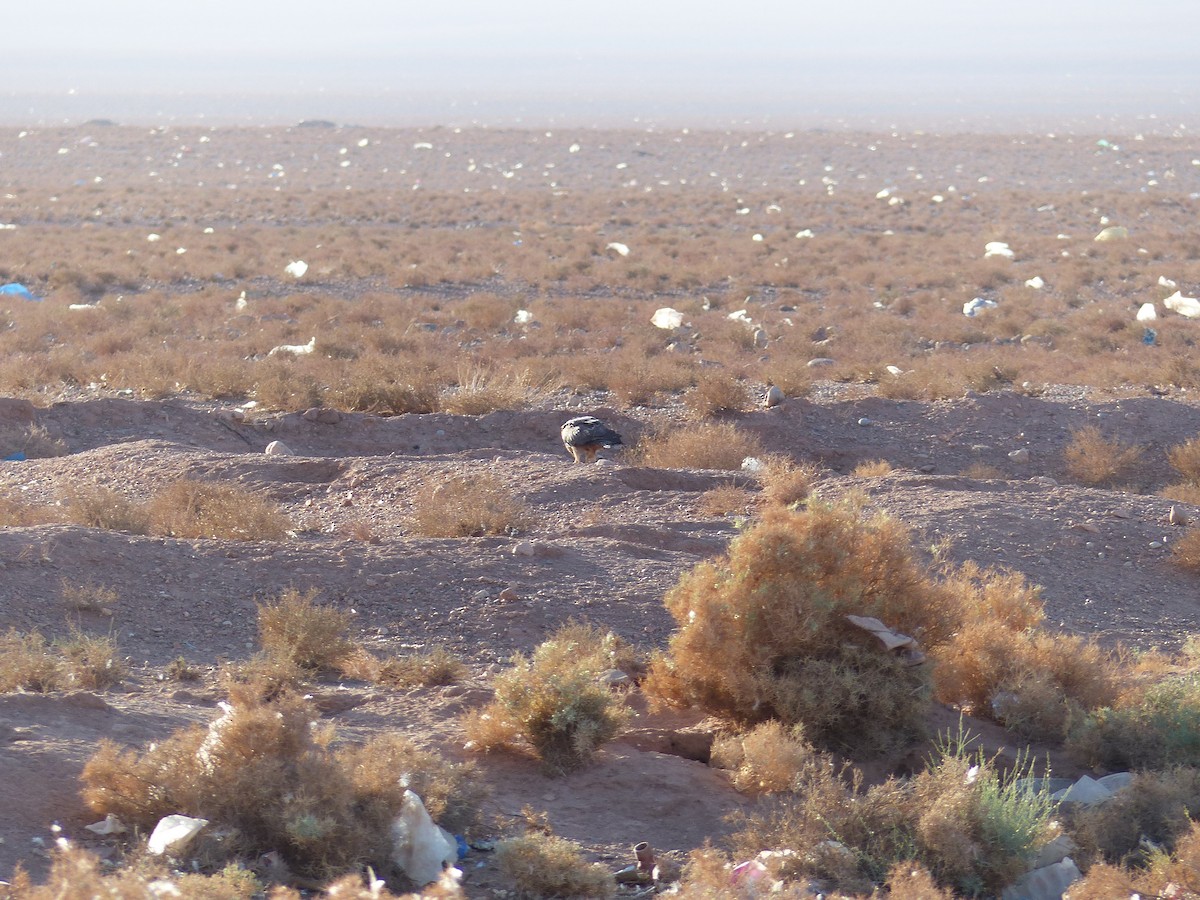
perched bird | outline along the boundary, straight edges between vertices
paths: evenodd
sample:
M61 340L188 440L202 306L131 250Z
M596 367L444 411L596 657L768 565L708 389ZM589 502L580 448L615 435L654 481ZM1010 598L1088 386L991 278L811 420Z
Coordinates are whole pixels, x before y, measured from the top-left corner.
M575 462L593 462L598 451L602 448L608 449L623 444L622 437L594 416L579 416L569 420L561 427L561 435L564 446L573 457Z

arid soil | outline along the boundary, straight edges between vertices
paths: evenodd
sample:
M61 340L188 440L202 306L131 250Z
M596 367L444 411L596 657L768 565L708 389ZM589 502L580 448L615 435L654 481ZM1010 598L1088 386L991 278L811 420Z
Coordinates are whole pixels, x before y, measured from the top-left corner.
M116 693L0 696L0 860L6 873L19 860L36 871L53 821L76 836L87 818L76 797L78 771L101 737L138 746L217 714L215 690L160 680L165 665L180 655L203 669L253 652L255 603L295 586L355 612L359 640L377 652L398 652L442 642L469 661L473 677L464 685L397 693L358 683L322 684L317 696L329 719L350 737L398 727L455 758L465 757L455 716L488 698L488 676L514 651L528 651L557 626L575 617L602 625L641 647L663 646L673 626L660 599L684 570L721 550L736 530L733 520L702 516L696 502L703 491L729 481L752 483L737 472L643 469L623 464L619 455L591 466L573 465L557 441L557 426L581 406L481 416L413 415L385 419L349 413L332 425L280 413L228 424L213 405L97 398L36 409L12 400L2 410L11 419L29 417L70 444L67 457L3 463L3 489L31 500L55 501L73 484L119 485L135 494L180 473L228 479L263 490L283 506L298 532L281 543L157 539L69 526L11 528L0 533L5 623L59 635L72 623L116 637L135 673ZM828 385L803 399L737 418L768 447L828 466L817 493L831 497L856 486L912 528L917 546L948 545L948 558L1017 569L1044 587L1048 619L1063 629L1138 646L1173 646L1194 627L1197 599L1194 579L1169 565L1168 501L1151 494L1085 489L1065 481L1061 451L1072 429L1104 417L1115 435L1147 445L1143 492L1170 477L1162 450L1200 432L1200 411L1186 398L1099 398L1071 388L1031 397L1002 392L931 404L846 395L857 389ZM477 759L495 793L489 805L501 828L527 805L547 812L555 829L618 864L635 841L684 852L723 832L722 816L746 804L721 773L683 755L673 731L696 723L696 715L650 715L635 695L639 715L627 735L604 749L596 765L566 778L546 778L531 761L486 755ZM405 530L410 493L422 480L470 470L493 470L518 487L539 518L531 532L510 538L418 539ZM95 613L71 614L62 601L62 581L109 586L120 598L111 619ZM631 438L649 424L650 412L595 409ZM494 879L485 853L467 859L468 881L481 890ZM895 471L878 479L846 475L859 461L888 459ZM1006 477L981 481L957 474L976 461L993 465ZM271 440L284 440L297 456L266 456L262 450ZM371 540L343 538L351 523L369 523ZM1008 451L1029 448L1028 463L1011 462ZM520 541L533 542L533 556L513 554ZM498 599L511 586L520 599Z
M740 518L703 513L700 495L730 482L756 492L755 479L739 471L645 468L612 451L596 465L574 465L558 440L559 425L572 415L597 414L633 443L651 429L690 427L680 405L622 407L607 392L568 388L544 396L533 409L480 415L249 412L243 422L228 415L235 406L185 394L160 400L82 383L0 401L0 426L36 424L67 445L64 457L0 462L0 496L32 503L67 503L72 489L103 486L140 498L182 474L241 484L279 503L295 529L284 541L180 540L61 525L0 529L0 627L60 636L74 628L114 637L132 672L114 691L0 695L0 881L19 863L42 875L54 825L102 854L111 849L82 829L93 819L80 803L78 773L102 738L136 748L219 714L215 669L254 654L256 605L294 587L353 613L356 640L381 656L443 644L466 660L471 674L461 685L397 691L359 682L322 682L312 691L326 718L348 739L397 729L454 759L474 759L491 789L484 838L518 829L524 807L545 812L553 828L614 869L631 861L638 840L677 857L730 829L724 817L753 803L700 760L694 735L701 713L652 713L634 690L632 725L591 766L565 777L548 778L531 759L467 753L457 718L489 700L491 678L514 652L527 652L571 619L602 625L644 650L664 647L674 627L661 599L685 570L725 550ZM814 493L830 499L856 489L909 527L920 554L1016 570L1041 586L1049 625L1111 644L1175 649L1196 626L1200 600L1196 578L1171 564L1170 502L1155 493L1176 478L1165 451L1200 434L1196 390L1135 384L1105 390L1045 383L1012 385L937 401L884 399L873 385L817 381L808 396L727 417L773 452L822 467ZM101 179L116 199L105 210L143 244L152 228L252 222L267 231L323 214L313 201L269 193L275 159L330 193L371 164L383 208L421 188L458 191L470 152L471 182L481 192L523 183L538 198L551 177L581 192L595 179L615 188L704 183L718 167L733 192L712 202L722 215L739 216L737 191L799 184L819 214L774 229L789 241L801 226L837 232L841 199L824 204L826 162L871 187L929 175L922 191L957 180L981 197L1004 188L1022 192L1014 230L1042 220L1041 191L1070 194L1073 231L1091 234L1093 190L1137 196L1154 172L1179 170L1179 181L1157 214L1184 215L1196 174L1185 147L1151 136L1136 168L1093 153L1094 140L958 138L929 158L914 152L924 138L880 137L891 153L883 165L871 136L811 135L796 162L780 136L600 133L585 139L588 159L553 142L561 165L543 170L541 132L418 131L363 149L361 168L338 169L350 137L323 129L222 134L150 132L133 155L99 125L100 142L65 129L40 135L42 157L11 134L0 135L7 190L26 189L18 215L0 202L0 223L16 223L15 238L89 228ZM534 525L504 538L416 538L408 524L416 487L464 472L498 474L534 509ZM283 243L259 269L210 278L233 299L243 286L271 298L322 290L349 301L368 291L429 299L469 296L478 282L403 284L326 264L316 285L285 282L279 273L291 254ZM1139 470L1123 489L1087 489L1069 480L1062 455L1074 430L1089 424L1143 451ZM109 290L186 295L205 278L167 269L201 257L180 247L147 282ZM487 898L504 885L487 852L473 851L463 862L468 895ZM73 610L63 599L63 584L102 586L118 596L110 615ZM496 270L489 291L554 302L556 289L532 289ZM1130 322L1141 300L1103 283L1120 323ZM165 668L180 656L207 675L199 684L172 682ZM142 209L146 178L180 196L178 217L165 200ZM984 228L969 196L941 224ZM990 748L1013 750L1000 728L972 721ZM868 479L851 474L859 462L887 460L891 473ZM235 178L257 184L262 207L233 192ZM408 228L458 231L471 225L413 219ZM696 299L673 285L657 296L665 306ZM587 297L595 303L633 290L617 282ZM503 248L533 245L537 232L507 234ZM234 144L227 172L213 173L218 148ZM307 169L314 133L324 142L321 165ZM957 711L936 709L931 729L957 722ZM772 287L754 302L783 315ZM868 774L882 778L902 761L880 760ZM802 359L834 353L814 339ZM295 456L264 454L279 439ZM1055 753L1056 775L1076 773ZM81 250L71 263L82 270L93 262ZM551 213L537 227L559 234ZM1130 282L1154 284L1148 268ZM1197 521L1200 507L1176 504ZM957 293L944 306L957 318Z

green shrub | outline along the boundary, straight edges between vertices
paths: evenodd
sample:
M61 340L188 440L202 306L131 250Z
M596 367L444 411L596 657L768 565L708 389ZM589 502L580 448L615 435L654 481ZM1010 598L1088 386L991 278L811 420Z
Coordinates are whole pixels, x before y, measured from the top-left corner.
M1113 770L1162 768L1169 765L1200 767L1200 673L1170 677L1122 699L1117 705L1094 710L1069 736L1068 747L1081 761Z

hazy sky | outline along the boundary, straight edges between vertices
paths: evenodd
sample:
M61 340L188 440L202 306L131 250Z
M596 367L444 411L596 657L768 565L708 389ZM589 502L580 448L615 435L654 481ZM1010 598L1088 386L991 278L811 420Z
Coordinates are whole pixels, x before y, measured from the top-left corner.
M403 117L467 117L464 111L538 114L632 116L710 110L716 115L785 116L815 111L910 109L948 103L962 111L1076 103L1086 113L1128 103L1149 113L1178 117L1195 113L1200 76L1192 45L1200 29L1200 5L1193 0L1013 0L859 0L740 2L501 0L320 0L193 0L189 3L140 0L9 0L5 13L6 56L0 67L0 116L111 117L115 95L138 95L147 110L163 98L180 114L239 115L255 104L334 118L347 97L376 98L378 107ZM357 118L372 106L356 102Z

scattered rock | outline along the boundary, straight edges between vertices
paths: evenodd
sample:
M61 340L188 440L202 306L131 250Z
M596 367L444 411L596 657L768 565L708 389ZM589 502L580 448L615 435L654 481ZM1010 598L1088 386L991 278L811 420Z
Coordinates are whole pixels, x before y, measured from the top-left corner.
M834 359L826 357L819 357L808 360L807 365L810 368L814 368L831 366L836 364Z
M498 594L498 599L508 602L514 601L520 599L519 593L513 587L507 587Z
M1008 453L1008 458L1016 463L1023 464L1028 463L1030 458L1030 451L1026 448L1019 448Z
M292 456L296 454L285 444L282 441L276 440L269 443L266 447L264 451L266 455L271 455Z
M786 399L784 393L777 385L771 385L767 391L763 403L768 409L779 405Z
M874 424L873 420L867 417L862 417L857 420L857 423L859 426L866 427L870 426Z
M1168 514L1168 523L1173 526L1184 526L1189 524L1191 520L1190 516L1186 511L1175 505L1172 505Z
M516 556L533 557L536 552L536 546L532 541L524 540L516 543L512 549L512 554Z
M335 409L319 407L314 407L306 410L302 415L306 421L323 424L337 424L341 422L343 417L342 413Z

